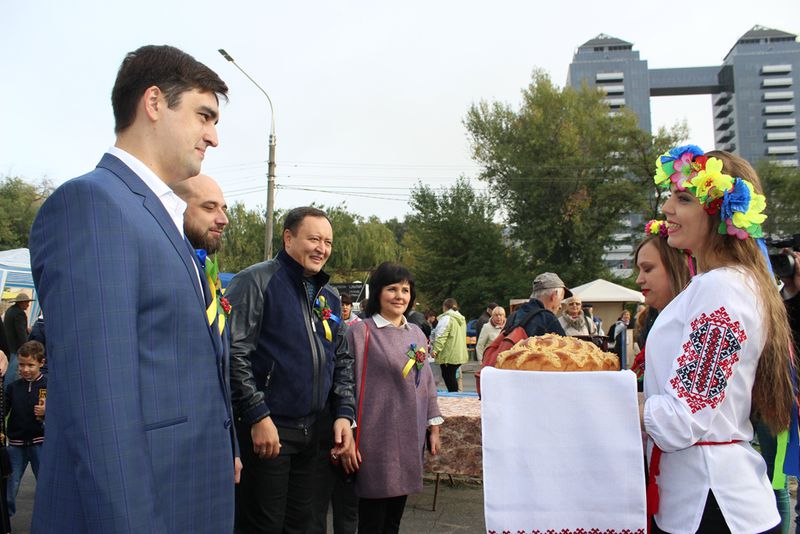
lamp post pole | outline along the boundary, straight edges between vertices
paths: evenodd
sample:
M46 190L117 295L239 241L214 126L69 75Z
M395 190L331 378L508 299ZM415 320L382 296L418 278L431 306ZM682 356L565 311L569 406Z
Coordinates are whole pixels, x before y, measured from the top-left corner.
M219 53L245 75L264 95L267 99L269 104L271 117L270 122L270 130L268 148L268 177L267 200L266 222L264 256L265 261L271 259L273 254L273 249L272 245L274 229L273 221L274 215L275 164L275 158L276 138L275 133L274 110L270 97L267 93L247 72L243 70L227 52L223 49L218 49Z

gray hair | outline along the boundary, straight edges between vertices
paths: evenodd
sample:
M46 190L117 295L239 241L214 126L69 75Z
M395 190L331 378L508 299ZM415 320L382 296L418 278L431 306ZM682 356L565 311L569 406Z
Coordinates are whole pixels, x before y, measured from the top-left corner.
M556 292L563 291L563 288L546 288L533 291L530 298L534 298L539 300L543 302L553 294Z

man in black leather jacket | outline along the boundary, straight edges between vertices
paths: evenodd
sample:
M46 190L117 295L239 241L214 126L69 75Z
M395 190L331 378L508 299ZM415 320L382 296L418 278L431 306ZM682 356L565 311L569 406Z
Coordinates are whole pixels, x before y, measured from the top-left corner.
M355 417L353 360L348 351L338 292L328 284L329 277L322 269L331 253L333 233L327 214L315 208L305 207L291 210L284 221L283 248L274 259L251 266L234 277L225 295L230 302L232 396L244 469L237 491L236 521L237 533L268 532L301 533L307 531L312 509L314 462L321 433L333 431L333 440L338 449L347 447L352 439L351 427ZM329 413L334 419L333 430L330 425Z

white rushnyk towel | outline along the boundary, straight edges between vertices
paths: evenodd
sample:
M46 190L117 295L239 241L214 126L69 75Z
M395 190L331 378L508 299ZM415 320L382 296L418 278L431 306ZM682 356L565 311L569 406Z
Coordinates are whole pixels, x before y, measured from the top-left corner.
M488 533L540 534L644 533L646 526L646 507L643 450L639 422L635 374L631 371L611 372L546 372L501 370L487 367L481 373L485 523Z

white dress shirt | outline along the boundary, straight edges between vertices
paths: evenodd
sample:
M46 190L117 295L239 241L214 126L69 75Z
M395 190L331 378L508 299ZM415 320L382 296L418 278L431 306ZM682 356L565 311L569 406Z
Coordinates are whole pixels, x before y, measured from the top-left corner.
M184 214L187 204L164 182L146 165L142 161L119 147L112 146L106 152L118 158L138 176L158 198L178 230L181 238L185 238L184 229ZM192 262L195 268L198 282L202 292L203 286L196 262Z

